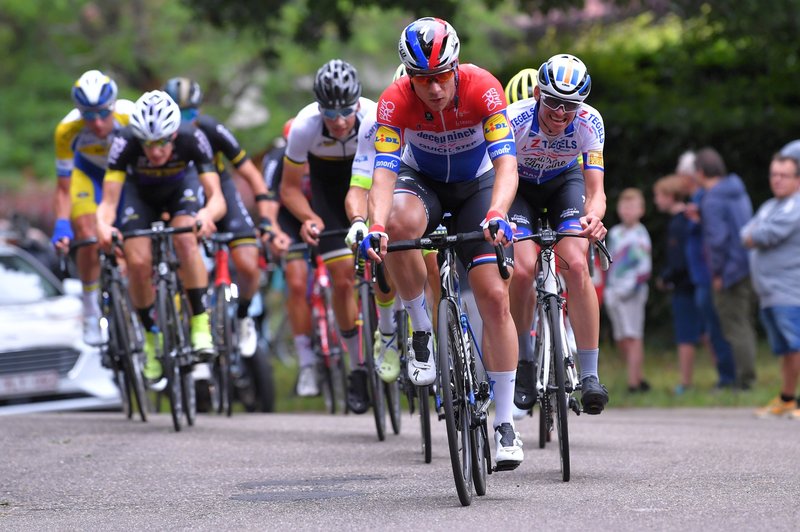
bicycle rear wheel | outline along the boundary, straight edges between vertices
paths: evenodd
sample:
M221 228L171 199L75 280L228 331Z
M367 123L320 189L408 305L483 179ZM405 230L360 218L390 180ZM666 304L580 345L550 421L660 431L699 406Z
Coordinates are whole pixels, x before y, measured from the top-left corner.
M222 284L216 287L214 315L215 319L215 329L217 340L218 353L213 366L213 379L216 385L214 389L216 396L213 401L217 408L217 413L224 413L230 417L232 412L233 395L231 369L231 355L235 348L233 340L234 336L234 325L230 307L230 289L228 285Z
M177 299L180 308L176 308L178 318L177 325L181 328L178 335L180 348L182 352L179 358L180 363L181 397L188 426L194 426L196 419L197 409L195 384L193 374L193 368L196 360L191 348L190 341L191 333L189 324L191 319L190 309L187 297L182 291Z
M177 361L179 345L177 338L177 327L181 327L177 320L177 315L173 300L171 300L171 291L165 281L160 281L157 287L156 296L157 321L161 335L161 361L163 373L167 380L166 392L175 431L180 431L182 427L184 414L182 401L180 368Z
M367 283L359 281L361 283L358 289L359 310L360 316L359 333L362 359L367 373L368 392L372 407L378 439L384 442L386 434L386 417L383 384L377 372L374 357L374 333L377 319L374 309L374 300Z
M112 307L114 315L112 331L117 339L115 344L119 349L119 358L125 374L125 384L128 389L129 410L128 419L132 417L134 405L138 410L142 421L147 422L146 391L142 371L142 364L140 356L142 352L142 347L137 339L142 335L137 334L137 319L132 311L130 302L127 295L119 285L115 284L111 286Z
M470 432L472 457L473 466L472 469L472 476L476 494L481 497L486 494L487 486L486 475L490 471L491 457L488 441L488 429L485 417L478 425L473 427Z
M441 381L441 396L444 409L451 463L458 496L462 506L471 505L473 478L472 472L471 425L470 414L465 394L464 377L465 372L463 346L461 342L461 330L459 313L456 308L449 300L445 299L440 302L438 316L439 373Z
M551 363L555 385L552 396L555 408L556 425L558 434L562 481L567 482L570 478L570 463L568 421L568 397L565 387L565 362L567 358L562 333L560 329L560 307L554 303L548 308L548 314L552 345L553 349Z
M393 433L396 435L400 434L401 430L402 415L401 408L400 389L399 382L396 380L390 383L383 383L384 393L385 398Z

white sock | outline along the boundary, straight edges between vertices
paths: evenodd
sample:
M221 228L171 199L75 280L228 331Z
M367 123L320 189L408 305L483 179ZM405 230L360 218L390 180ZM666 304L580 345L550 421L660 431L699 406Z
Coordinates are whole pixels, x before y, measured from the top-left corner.
M82 301L85 316L92 316L99 317L101 314L99 304L99 290L98 283L97 281L83 284Z
M499 372L487 371L491 389L494 391L495 415L493 428L497 428L501 423L509 423L514 426L513 415L513 399L516 370Z
M298 360L300 367L312 365L316 362L316 356L311 347L311 339L308 335L300 334L293 337L295 349L298 355Z
M394 298L390 301L386 302L380 302L376 300L376 304L378 312L378 328L383 335L392 335L396 329L395 316L395 310L394 309L396 298Z
M432 332L432 323L428 315L424 291L418 296L411 300L401 300L411 320L412 328L415 331L423 331Z

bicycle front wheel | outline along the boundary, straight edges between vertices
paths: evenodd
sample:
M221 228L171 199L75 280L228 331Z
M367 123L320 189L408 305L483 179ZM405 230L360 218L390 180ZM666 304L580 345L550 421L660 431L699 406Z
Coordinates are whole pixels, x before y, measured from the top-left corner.
M117 338L115 344L119 350L118 354L125 374L125 384L128 389L129 408L128 417L132 418L134 404L139 411L140 417L143 422L147 421L146 393L144 381L142 374L141 347L137 341L136 318L132 311L127 294L119 285L115 284L111 288L113 323L112 332Z
M554 303L548 308L548 314L552 346L553 350L551 360L552 373L555 385L552 397L555 404L556 427L557 427L562 477L564 483L570 480L570 463L568 421L568 397L565 386L565 366L567 358L566 347L563 343L563 336L560 327L560 307Z
M397 380L390 383L383 383L384 393L385 398L393 433L397 436L401 430L402 413L401 410L401 395L399 383Z
M464 382L465 368L465 355L461 341L461 329L459 311L449 300L444 299L439 303L438 322L439 371L440 375L442 404L444 408L449 450L454 478L459 499L463 506L471 505L473 479L472 475L471 420Z
M430 392L430 386L419 386L417 389L417 396L419 404L419 411L421 427L421 431L422 451L425 463L431 463L432 459L431 436Z
M367 283L361 282L358 291L359 308L360 318L359 330L362 360L367 373L368 392L372 407L378 439L384 442L386 433L386 417L383 384L377 372L374 357L374 335L377 319L374 309L374 300Z

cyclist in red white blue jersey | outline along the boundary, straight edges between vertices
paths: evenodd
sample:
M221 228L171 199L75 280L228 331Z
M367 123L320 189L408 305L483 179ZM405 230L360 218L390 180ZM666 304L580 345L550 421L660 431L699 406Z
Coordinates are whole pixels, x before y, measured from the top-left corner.
M409 76L400 78L383 92L377 107L376 158L369 204L370 233L367 242L380 240L380 250L412 322L414 356L409 362L409 378L418 385L428 385L435 381L436 371L432 346L432 325L427 312L424 291L426 271L422 256L417 250L385 254L388 240L414 239L434 231L446 211L452 214L454 231L467 233L483 226L488 240L459 246L456 251L469 273L469 279L484 326L485 350L484 361L494 391L496 460L508 470L522 463L522 444L512 419L514 382L518 349L514 324L509 311L508 284L499 275L492 243L507 243L513 233L506 217L517 189L516 149L506 113L506 102L500 82L487 71L470 64L460 65L458 59L460 44L455 29L442 19L426 17L409 24L401 33L398 52ZM494 220L500 228L495 237L490 236L487 227ZM367 251L374 260L380 258L371 248ZM509 265L514 264L509 248Z

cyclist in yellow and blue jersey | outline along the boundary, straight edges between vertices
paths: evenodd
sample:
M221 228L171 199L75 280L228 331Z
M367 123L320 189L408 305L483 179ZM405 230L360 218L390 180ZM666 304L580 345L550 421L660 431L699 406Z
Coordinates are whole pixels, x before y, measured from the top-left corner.
M60 251L66 252L72 239L84 240L96 236L96 210L102 196L102 184L109 148L114 137L120 128L128 124L133 105L129 100L117 100L117 85L111 78L96 69L84 73L74 84L71 93L75 107L60 121L55 130L56 167L58 179L54 208L56 219L52 241ZM84 340L87 344L96 345L104 341L104 331L100 326L100 313L98 292L99 268L97 246L88 246L78 250L76 258L79 276L83 285L84 327Z
M223 158L227 158L252 189L259 213L259 229L266 240L273 227L267 204L269 200L268 190L259 171L230 130L214 118L198 111L204 97L197 81L182 77L176 77L167 81L163 89L180 106L182 121L192 124L205 133L211 145L215 163L227 209L225 216L216 223L218 232L231 232L236 237L230 244L231 254L235 267L239 292L237 312L239 348L242 355L248 357L255 354L257 347L257 335L254 320L247 315L250 304L259 286L258 250L255 226L243 202L230 173L226 168Z

